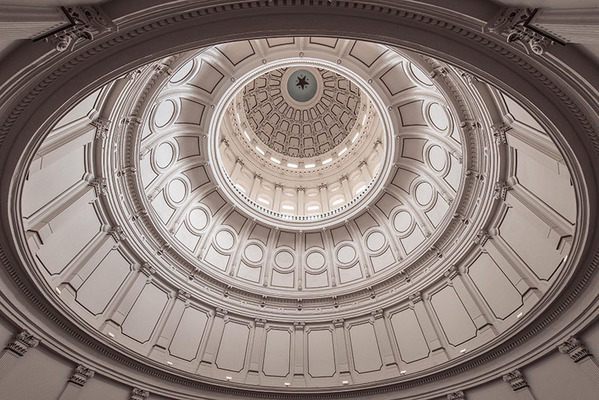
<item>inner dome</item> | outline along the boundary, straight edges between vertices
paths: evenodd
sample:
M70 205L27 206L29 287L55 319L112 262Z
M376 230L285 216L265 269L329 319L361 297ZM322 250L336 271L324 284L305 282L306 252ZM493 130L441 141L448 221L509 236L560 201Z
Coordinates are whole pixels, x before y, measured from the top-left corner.
M357 121L361 103L361 92L357 85L340 75L325 69L310 69L318 76L318 80L306 67L298 68L280 68L266 73L251 81L244 87L242 95L244 112L250 129L269 150L277 153L283 157L298 158L307 158L321 155L332 150L344 141L353 129Z
M322 220L351 208L373 188L380 174L381 164L385 157L384 144L387 140L380 112L365 90L360 89L359 84L339 71L326 68L322 62L310 65L299 61L289 61L282 67L271 69L247 80L227 105L218 129L218 162L224 169L225 181L242 201L242 206L277 219L289 221Z

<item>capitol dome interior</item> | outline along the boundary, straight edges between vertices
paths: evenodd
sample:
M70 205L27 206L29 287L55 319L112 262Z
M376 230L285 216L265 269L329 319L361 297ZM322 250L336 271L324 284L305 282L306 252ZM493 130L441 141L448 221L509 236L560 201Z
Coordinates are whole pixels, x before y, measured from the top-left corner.
M599 354L599 237L596 232L599 179L599 7L591 1L467 1L448 4L441 1L268 0L248 1L99 1L27 0L18 4L0 1L0 152L2 233L0 247L0 399L102 400L341 399L596 400L599 392Z

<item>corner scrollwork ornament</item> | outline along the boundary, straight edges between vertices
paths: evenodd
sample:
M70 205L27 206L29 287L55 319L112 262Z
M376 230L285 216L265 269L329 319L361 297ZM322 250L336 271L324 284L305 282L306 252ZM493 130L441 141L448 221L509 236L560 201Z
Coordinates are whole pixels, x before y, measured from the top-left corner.
M60 7L71 24L39 39L49 42L54 46L57 51L62 52L68 50L72 51L77 44L83 41L89 41L93 40L95 35L110 31L117 31L117 26L98 6L84 5L79 6L74 6Z
M39 340L25 330L16 335L14 340L7 345L5 349L9 350L19 356L23 356L27 352L29 348L36 348L39 344Z
M526 8L510 8L503 8L499 14L485 25L484 31L494 34L502 36L506 35L508 43L518 42L522 44L527 54L533 53L537 55L542 55L550 45L561 42L535 29L529 24L538 9Z

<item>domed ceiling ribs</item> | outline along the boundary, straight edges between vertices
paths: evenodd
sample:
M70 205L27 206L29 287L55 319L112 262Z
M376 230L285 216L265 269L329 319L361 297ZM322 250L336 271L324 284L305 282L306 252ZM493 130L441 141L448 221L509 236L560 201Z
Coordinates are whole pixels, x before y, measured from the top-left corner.
M56 124L30 164L20 209L32 267L47 291L93 331L102 332L143 360L165 364L199 380L228 377L249 387L275 390L287 381L297 387L337 389L346 383L365 385L458 362L459 357L502 340L563 274L575 231L576 213L571 177L559 152L537 120L508 96L447 64L371 43L337 40L296 38L272 47L277 59L293 58L301 40L306 58L335 62L330 46L352 49L341 62L359 78L371 77L371 89L385 102L390 128L385 144L366 134L343 154L313 171L348 171L336 181L325 181L304 170L283 165L255 156L255 143L244 138L242 117L236 122L236 108L224 104L226 137L213 136L213 107L233 83L221 65L239 69L239 78L263 65L253 47L269 48L268 40L243 41L185 54L143 67L138 73L92 93ZM375 172L364 169L382 159L390 172L381 178L383 188L344 220L327 225L283 226L237 205L215 178L218 166L209 154L218 145L223 166L254 202L262 197L282 206L331 208L343 192L353 193ZM348 79L319 68L320 79L335 81L335 98L348 107L345 127L374 126L375 113ZM251 133L260 136L266 125L254 117L263 104L277 104L267 85L247 86L242 95L247 119L256 121ZM290 138L280 140L267 135L262 141L273 150L294 157ZM331 147L318 156L322 157L352 138L346 132L340 140L327 136ZM113 122L107 130L90 107ZM344 165L355 153L366 157L353 166ZM62 135L79 138L56 148ZM273 82L284 70L274 69L266 73ZM559 197L545 188L547 180L559 189ZM397 149L384 157L372 150L384 152L389 147ZM163 73L165 64L176 72L170 77ZM303 179L310 183L303 187L291 187ZM257 178L261 166L268 179ZM264 111L270 121L275 110ZM85 161L90 153L95 163Z
M269 72L254 80L243 89L244 110L252 130L265 145L272 150L285 156L301 158L318 156L331 150L341 143L349 134L357 120L357 114L360 107L360 91L358 87L345 78L328 70L313 70L320 75L319 84L323 86L315 102L306 107L302 104L291 104L283 98L287 83L283 81L287 69L278 69Z

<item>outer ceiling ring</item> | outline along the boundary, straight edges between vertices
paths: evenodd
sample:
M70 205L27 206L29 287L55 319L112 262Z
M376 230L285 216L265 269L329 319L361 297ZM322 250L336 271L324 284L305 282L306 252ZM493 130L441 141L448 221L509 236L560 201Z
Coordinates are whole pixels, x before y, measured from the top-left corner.
M565 108L569 114L565 115L559 113L559 106L562 106L565 100L560 99L559 95L564 93L563 88L567 93L576 89L584 89L586 82L559 82L563 86L556 85L551 82L557 89L554 96L550 94L551 99L543 99L543 95L549 94L550 87L543 87L543 90L539 90L534 84L541 86L545 84L540 80L546 77L543 72L535 71L540 73L539 81L532 84L528 84L527 79L528 75L525 75L520 66L516 67L518 61L523 59L509 50L505 50L508 45L500 45L492 42L489 46L489 40L483 37L483 42L479 45L489 47L480 53L488 55L485 51L490 52L491 56L486 59L473 58L473 62L480 68L458 62L452 57L445 55L438 56L445 40L441 40L435 46L431 43L420 43L424 46L430 45L426 51L432 53L441 58L451 58L454 63L467 70L476 70L478 74L493 82L509 93L515 96L521 100L524 98L520 93L527 92L531 98L526 100L525 103L530 105L538 99L538 109L543 110L545 115L552 115L552 121L559 126L561 132L568 135L578 152L567 149L569 163L575 159L574 154L587 154L588 160L582 160L586 167L593 165L597 165L597 155L591 151L586 151L585 146L589 140L584 134L594 134L595 128L584 111L596 114L596 109L588 105L585 111L580 110L576 104ZM133 54L123 58L130 61L129 65L114 69L115 59L121 59L118 55L112 57L112 65L108 69L106 65L91 72L91 76L78 76L74 73L70 76L61 72L58 66L59 62L68 72L69 67L64 67L70 61L81 55L79 53L65 54L57 56L57 63L54 68L49 68L48 71L56 70L42 75L42 77L32 82L42 82L42 80L55 74L48 82L38 87L42 88L36 93L35 91L27 92L31 86L23 85L18 91L9 93L1 100L6 100L10 94L17 93L20 99L26 103L32 99L36 99L41 92L41 97L35 105L25 110L16 106L16 102L3 101L2 104L8 104L12 107L17 107L12 110L11 116L2 128L2 135L1 139L5 140L10 133L9 140L4 142L0 151L4 154L0 159L6 160L4 167L3 176L8 182L16 170L17 175L23 172L18 169L18 163L24 159L29 159L36 144L31 145L30 141L35 132L39 132L39 127L43 127L45 122L50 115L57 115L60 113L54 109L48 109L48 104L43 101L51 97L54 93L56 101L66 100L65 105L60 111L66 110L72 103L67 100L79 97L73 94L82 94L84 92L69 88L63 92L53 92L52 88L56 89L61 86L61 80L67 80L70 78L74 78L75 87L86 87L88 88L97 86L97 80L114 78L128 69L135 63L134 58L138 58L138 54ZM472 362L467 365L463 364L459 367L460 371L448 372L426 377L421 379L415 378L407 383L401 383L392 387L374 389L366 391L369 394L383 396L391 390L404 390L404 394L408 396L412 395L416 396L420 393L418 389L421 385L431 390L427 393L432 396L435 394L440 395L447 391L460 388L459 384L466 384L473 381L472 376L469 377L468 381L464 381L465 377L456 374L466 368L474 368L479 367L476 378L480 381L482 379L491 379L497 375L497 369L492 368L497 367L497 363L489 363L481 364ZM514 363L506 360L500 356L504 351L521 344L520 351L525 352L531 357L537 357L555 344L560 338L555 338L552 333L544 334L541 333L535 337L528 339L520 337L509 342L488 353L495 353L496 359L502 359L504 363L500 365L501 371L514 367ZM588 209L588 202L587 196L591 197L594 201L596 195L595 191L596 177L589 172L584 176L578 175L576 180L583 198L578 200L583 209ZM10 224L3 224L8 238L12 233L16 232L12 213L10 208L13 203L5 199L14 200L20 190L18 186L15 190L7 191L3 191L3 198L0 203L5 205L2 209L3 219L10 219ZM484 72L485 66L489 66L492 62L494 58L494 51L499 51L503 49L511 58L508 65L514 68L506 68L506 65L497 66L497 69L492 68L488 71L498 71L496 76L492 76L490 72ZM596 237L592 237L593 241L589 240L586 244L586 248L587 252L584 256L584 265L588 264L594 268L589 268L585 274L592 273L592 269L597 267L596 261L591 263L591 259L596 248ZM542 64L533 61L529 58L524 57L524 63L521 67L525 69L528 68L528 71L534 73L535 67L531 66L530 62L546 73L558 68L554 66L539 66ZM590 321L590 313L596 313L596 307L585 311L584 318L577 318L569 329L578 330ZM45 343L71 358L73 358L73 351L63 348L61 344L54 340L45 333ZM324 35L329 34L347 34L347 31L328 21L327 28L322 28L316 32L320 32ZM32 283L24 282L16 273L15 279L22 290L29 292L22 295L32 296L31 290L35 291L40 289L32 288ZM99 365L96 368L110 376L117 376L125 371L130 371L128 366L119 366L117 370L111 372ZM19 262L13 254L9 254L7 260L3 260L9 271L14 271L14 269ZM141 34L137 36L137 40L145 40L149 42L148 53L151 49L155 49L156 42L152 42L152 34L145 35ZM164 374L153 369L157 376L165 377L168 380L165 383L165 389L157 389L156 393L167 391L172 380L169 374ZM485 36L479 33L475 33L473 29L466 29L466 23L457 24L457 31L466 33L470 32L476 39L476 35ZM560 317L561 324L557 320L555 329L559 329L568 323L573 319L565 317L565 313L560 313ZM593 222L596 217L596 210L587 210L583 219ZM439 380L443 379L443 381L433 389L426 384L431 382L431 380ZM133 29L124 25L119 35L126 35L127 31L130 33ZM273 30L273 34L282 33L290 28L288 27ZM42 328L49 332L57 328L53 325L47 325ZM543 316L538 318L555 318L555 316L548 317L553 310L548 310ZM148 56L139 61L142 64L157 56ZM314 31L310 32L310 27L303 27L305 34L314 34ZM301 22L305 26L306 20L301 18L301 14L295 15ZM561 146L563 151L567 146L564 146L563 139L556 141ZM183 394L183 389L178 388L171 393ZM97 346L92 346L106 355L106 350ZM287 19L281 18L281 24L286 25L290 23ZM19 76L23 81L28 80L28 76L25 74ZM62 323L58 324L65 329L73 329ZM87 60L88 65L93 64L99 60ZM371 35L366 32L361 33L366 37L374 38ZM296 397L292 394L287 394L284 398L291 398ZM513 69L520 71L523 75L514 74ZM484 361L489 360L492 355L486 354ZM195 387L206 388L204 384L196 384ZM331 397L342 397L343 393L336 395L331 395ZM46 309L45 310L50 315L55 311ZM514 87L522 87L521 91L514 90ZM588 123L587 127L581 126L584 121ZM573 116L570 114L580 112L579 116ZM585 232L583 232L583 239L588 239ZM591 190L587 191L585 185L589 185ZM43 311L45 305L39 304L39 306ZM573 168L572 170L578 173L579 168ZM359 29L360 26L354 25L353 29ZM183 46L175 49L177 51L181 51ZM402 44L402 40L397 40L398 45ZM501 77L506 78L505 82L501 82ZM444 32L442 27L434 27ZM71 66L76 65L81 61L74 62ZM10 243L8 247L14 247L14 243ZM22 150L27 147L29 151L23 152ZM583 300L588 301L588 296L585 296ZM468 51L472 51L472 47L464 46L468 47ZM436 47L439 51L434 51L432 47ZM37 72L46 66L40 66ZM8 157L4 157L11 153L12 149L12 156ZM111 65L110 59L105 63ZM458 42L450 39L450 41L457 44ZM394 41L389 38L386 39L390 42ZM80 339L87 342L90 339ZM532 87L532 91L525 90ZM560 304L558 309L563 310ZM465 52L464 47L460 51ZM84 63L87 57L83 57ZM555 61L555 63L559 65L559 61ZM578 99L583 103L584 99ZM13 248L9 250L19 251ZM226 22L222 25L231 24ZM185 394L186 398L191 395ZM100 37L99 42L104 38ZM197 43L190 46L197 46ZM152 28L147 30L151 32ZM211 40L205 40L205 43ZM95 65L100 65L103 63L99 63ZM37 112L42 115L36 115ZM10 112L11 110L6 111L6 113ZM290 9L290 17L292 11ZM407 44L403 41L403 45ZM458 45L454 47L462 47ZM39 54L40 50L36 50ZM572 132L567 128L571 128ZM18 139L14 138L18 135ZM130 378L127 382L131 382ZM108 44L107 48L111 47ZM583 289L579 288L576 291ZM126 49L123 53L125 55ZM48 86L50 88L45 90ZM533 335L536 331L531 333ZM295 21L292 17L291 20ZM23 133L23 135L18 134Z
M244 210L246 214L269 225L291 230L300 231L318 230L340 224L354 216L358 213L380 194L391 175L396 146L395 134L392 120L383 101L374 88L356 73L345 67L329 61L305 57L299 58L289 58L268 63L255 69L238 79L225 91L212 114L208 132L208 152L209 162L219 186L238 209ZM354 83L369 97L374 105L383 126L384 150L384 156L381 162L381 169L373 179L369 188L356 196L349 202L333 211L309 216L286 216L257 205L251 205L240 197L224 169L224 163L221 159L218 147L220 140L220 127L228 107L236 96L249 82L265 73L277 69L287 67L301 67L324 68L350 79Z

